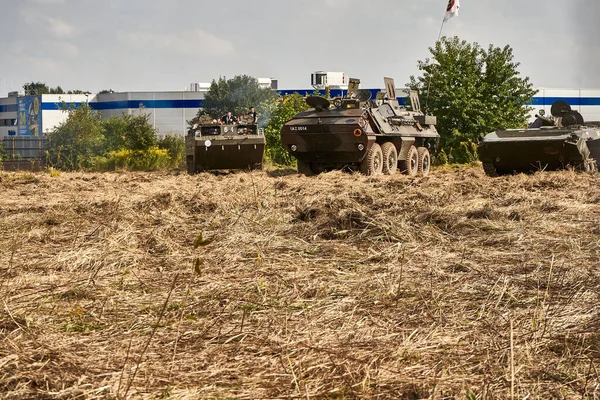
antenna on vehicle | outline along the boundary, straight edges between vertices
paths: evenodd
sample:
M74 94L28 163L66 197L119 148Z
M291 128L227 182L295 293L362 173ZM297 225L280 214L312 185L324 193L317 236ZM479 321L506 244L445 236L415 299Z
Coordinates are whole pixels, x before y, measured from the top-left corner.
M384 78L384 82L388 99L394 99L394 101L397 97L396 98L395 86L393 78L385 77Z

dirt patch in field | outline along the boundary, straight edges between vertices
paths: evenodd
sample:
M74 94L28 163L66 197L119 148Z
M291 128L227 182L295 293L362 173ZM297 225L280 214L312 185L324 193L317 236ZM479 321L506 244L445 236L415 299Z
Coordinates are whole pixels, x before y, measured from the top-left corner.
M4 398L237 398L244 399L267 398L510 398L513 390L515 398L593 398L600 395L600 270L600 176L559 171L488 179L478 168L437 169L428 177L415 179L402 176L372 178L335 172L310 178L261 172L227 174L127 173L88 174L0 173L0 392Z

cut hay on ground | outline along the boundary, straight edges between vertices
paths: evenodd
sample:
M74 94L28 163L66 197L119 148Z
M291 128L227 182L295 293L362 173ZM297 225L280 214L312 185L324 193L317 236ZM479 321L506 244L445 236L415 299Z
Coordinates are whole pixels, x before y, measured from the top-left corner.
M342 398L417 399L600 398L600 177L570 172L539 173L490 179L477 168L435 170L430 177L413 179L402 176L372 178L335 172L311 178L258 172L223 175L150 173L60 174L0 173L0 397L12 399L199 398Z

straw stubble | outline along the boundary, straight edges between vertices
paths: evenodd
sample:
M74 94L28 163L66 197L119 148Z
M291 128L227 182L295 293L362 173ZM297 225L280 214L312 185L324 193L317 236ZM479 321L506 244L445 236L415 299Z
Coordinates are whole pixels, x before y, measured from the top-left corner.
M161 173L86 174L80 173L42 174L2 173L0 205L0 391L5 398L217 398L510 398L571 398L599 396L600 325L599 298L600 178L566 171L490 179L476 168L436 169L428 178L368 177L334 172L310 178L257 172L222 175Z

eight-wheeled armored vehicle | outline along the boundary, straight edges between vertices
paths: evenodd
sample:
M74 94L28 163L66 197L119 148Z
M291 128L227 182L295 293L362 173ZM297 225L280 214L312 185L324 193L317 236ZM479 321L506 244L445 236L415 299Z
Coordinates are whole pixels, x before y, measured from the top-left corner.
M440 137L435 127L436 118L422 113L417 92L410 92L410 108L400 105L396 97L394 82L392 78L385 78L386 92L378 92L375 100L371 100L371 92L359 90L360 80L351 78L346 96L331 100L318 96L308 96L306 102L313 109L298 114L284 125L281 132L282 143L297 160L299 173L309 175L335 169L347 169L368 175L385 174L395 174L398 170L409 175L428 175L430 168L431 156L435 151Z
M571 109L567 102L560 100L552 105L551 110L552 118L546 117L541 109L535 121L526 129L499 130L488 134L479 141L478 148L478 153L486 175L493 176L518 172L534 172L540 170L554 170L570 168L591 172L597 170L597 160L600 156L600 127L586 126L580 113Z
M237 124L224 124L219 120L215 120L207 116L201 116L190 128L186 137L186 157L187 169L190 174L202 171L224 169L250 169L261 168L262 164L265 145L265 138L263 133L252 116L244 116Z

